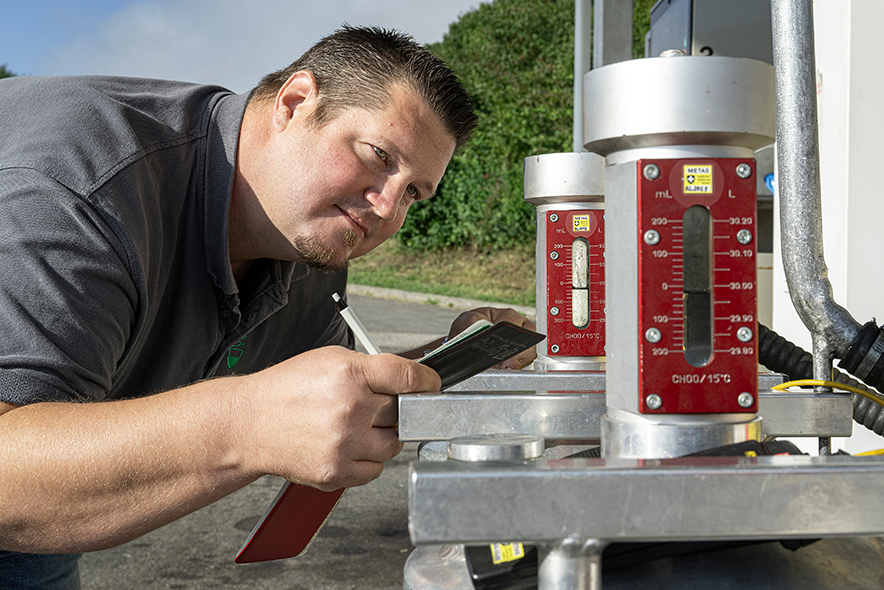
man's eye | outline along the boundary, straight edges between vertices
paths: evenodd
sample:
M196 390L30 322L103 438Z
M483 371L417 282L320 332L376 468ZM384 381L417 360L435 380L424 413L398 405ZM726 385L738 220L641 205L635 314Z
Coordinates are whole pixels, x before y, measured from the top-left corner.
M412 185L408 185L406 189L407 192L410 197L416 200L419 198L419 191Z
M388 155L385 151L378 147L374 146L372 146L374 151L379 158L385 162L388 160Z

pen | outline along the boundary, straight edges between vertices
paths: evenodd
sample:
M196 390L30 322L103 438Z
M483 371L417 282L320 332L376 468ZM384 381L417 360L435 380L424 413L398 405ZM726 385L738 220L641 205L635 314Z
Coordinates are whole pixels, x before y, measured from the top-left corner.
M332 296L336 304L338 311L351 329L352 329L357 339L368 352L370 354L380 354L382 352L372 339L359 319L351 309L346 304L336 292Z

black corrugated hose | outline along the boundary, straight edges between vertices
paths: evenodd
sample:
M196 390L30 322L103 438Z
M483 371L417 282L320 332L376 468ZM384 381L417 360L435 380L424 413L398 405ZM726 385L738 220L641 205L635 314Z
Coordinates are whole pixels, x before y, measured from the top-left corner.
M813 379L813 359L811 354L760 323L758 327L759 345L759 362L772 371L786 374L790 380ZM865 380L875 388L880 389L884 386L884 338L884 329L879 330L874 321L866 324L852 344L838 366L858 376L862 373ZM879 435L884 436L884 407L860 395L853 394L853 419ZM868 386L837 369L833 369L833 381L870 391Z

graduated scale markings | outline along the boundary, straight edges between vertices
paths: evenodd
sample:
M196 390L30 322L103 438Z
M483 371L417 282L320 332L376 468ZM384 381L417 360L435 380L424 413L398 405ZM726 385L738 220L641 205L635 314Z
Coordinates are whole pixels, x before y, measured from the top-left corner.
M660 290L674 292L668 310L658 310L652 317L654 325L661 333L660 345L652 348L654 356L684 353L685 347L684 324L685 295L684 290L684 223L682 219L672 219L664 217L656 217L651 220L653 228L660 234L660 241L653 245L645 245L651 248L651 255L656 263L669 269L669 279L660 283ZM715 295L736 291L756 289L753 281L728 280L732 269L728 262L734 259L755 257L754 249L738 243L733 228L752 224L753 218L711 219L716 230L713 234L712 299L713 310L718 311L731 305L731 301ZM715 344L730 344L726 339L735 338L734 326L754 323L754 314L727 314L723 315L713 314ZM734 355L754 354L754 347L731 345L714 348L714 353Z

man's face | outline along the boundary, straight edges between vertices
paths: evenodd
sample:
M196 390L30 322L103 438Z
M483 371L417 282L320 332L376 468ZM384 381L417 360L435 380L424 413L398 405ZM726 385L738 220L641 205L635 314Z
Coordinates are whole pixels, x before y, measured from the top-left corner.
M388 106L376 112L359 109L346 110L319 129L304 120L312 109L308 100L295 109L290 121L272 139L271 161L266 168L273 172L265 180L259 199L269 219L281 234L290 252L275 257L294 260L329 270L345 269L348 260L363 255L393 235L401 226L410 205L433 194L455 149L455 141L421 97L409 90L397 87L392 89Z

